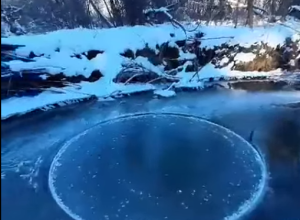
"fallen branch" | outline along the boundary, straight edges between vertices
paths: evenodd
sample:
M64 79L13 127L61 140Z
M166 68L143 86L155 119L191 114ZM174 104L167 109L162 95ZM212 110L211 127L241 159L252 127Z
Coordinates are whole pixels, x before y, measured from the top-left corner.
M160 80L164 78L160 76L161 77L158 77L147 82L145 83L150 84L158 80Z
M217 37L205 38L201 38L201 42L203 40L210 40L223 39L234 39L234 36L230 36L226 37Z
M146 82L145 83L147 84L152 83L159 80L164 80L171 82L178 82L179 80L177 77L171 76L167 74L163 73L157 73L151 70L146 68L140 64L136 63L130 63L130 64L122 69L119 74L126 73L130 73L134 74L130 76L124 83L126 85L127 85L134 79L140 76L146 76L148 75L153 78Z
M130 81L136 77L143 75L142 73L139 73L135 74L132 76L127 80L126 81L124 84L125 85L129 84Z

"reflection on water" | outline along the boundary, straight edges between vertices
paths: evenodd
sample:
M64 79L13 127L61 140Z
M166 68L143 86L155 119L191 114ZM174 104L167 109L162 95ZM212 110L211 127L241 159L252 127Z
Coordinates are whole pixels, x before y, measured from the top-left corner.
M269 132L267 146L270 153L271 158L275 160L287 160L293 162L296 166L300 159L300 126L297 122L295 118L287 117L283 116L278 118L278 120L273 123L272 128Z

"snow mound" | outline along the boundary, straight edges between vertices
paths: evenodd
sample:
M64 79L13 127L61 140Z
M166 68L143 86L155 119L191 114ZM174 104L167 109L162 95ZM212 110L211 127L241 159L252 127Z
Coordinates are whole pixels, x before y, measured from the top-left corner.
M92 50L96 50L114 53L121 53L128 49L135 51L139 49L143 49L146 42L149 47L155 49L156 45L160 45L171 40L171 39L180 40L185 39L185 35L183 31L174 27L168 23L163 25L153 26L145 26L123 27L107 29L89 29L79 28L71 30L62 30L51 32L46 34L34 35L14 36L7 38L2 38L2 43L24 45L26 46L17 50L17 52L24 55L28 55L31 51L38 55L42 54L52 56L56 51L60 50L60 52L72 54L78 54ZM174 33L174 37L170 37L170 33Z

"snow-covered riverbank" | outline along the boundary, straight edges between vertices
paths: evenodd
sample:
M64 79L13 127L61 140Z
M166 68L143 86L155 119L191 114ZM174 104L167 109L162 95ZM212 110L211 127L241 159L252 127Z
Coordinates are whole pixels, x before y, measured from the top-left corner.
M62 30L40 35L25 36L2 38L2 43L24 45L15 51L20 56L32 57L33 62L14 61L6 62L12 71L19 71L40 68L46 69L50 75L61 73L68 77L82 75L88 78L94 70L100 70L101 78L94 82L82 82L52 91L47 90L34 97L14 97L2 101L1 117L6 118L14 114L26 112L56 102L88 97L92 95L99 97L106 97L118 93L129 93L138 91L162 89L153 83L133 84L116 82L116 76L127 66L134 65L155 73L155 77L164 77L166 73L166 68L169 64L164 59L156 65L150 58L143 54L145 47L154 52L154 56L160 55L162 45L167 44L169 48L175 48L179 52L177 59L180 64L175 68L176 72L171 74L172 79L176 78L175 87L186 86L202 87L204 79L228 77L263 76L281 75L285 73L279 69L266 72L260 71L242 71L232 70L233 63L250 62L258 56L251 51L247 53L243 52L235 54L233 62L228 62L228 57L221 57L218 64L229 63L223 67L218 67L209 60L199 72L199 77L193 77L196 71L186 71L192 60L196 58L195 54L183 49L177 44L200 32L204 34L202 38L200 47L209 50L225 44L231 46L238 45L245 48L255 45L266 44L274 49L277 45L283 45L288 37L294 42L298 42L300 38L296 28L300 29L299 23L293 22L292 23L267 25L250 29L246 27L233 28L232 26L200 26L192 32L187 32L187 37L182 29L176 28L170 24L149 27L145 26L125 27L109 29L90 30L86 29ZM186 25L187 30L192 29L196 25ZM259 52L265 52L262 47ZM44 75L45 79L50 76Z

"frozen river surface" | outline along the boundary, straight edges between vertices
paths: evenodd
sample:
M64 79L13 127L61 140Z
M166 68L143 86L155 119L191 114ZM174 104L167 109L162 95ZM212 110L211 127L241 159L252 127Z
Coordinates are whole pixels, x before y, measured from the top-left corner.
M2 180L1 195L2 219L7 220L96 220L100 219L157 220L163 219L182 220L216 220L227 219L272 220L299 219L300 189L299 157L300 129L300 111L297 105L290 105L300 101L300 94L295 92L279 92L208 91L204 92L182 93L171 99L155 99L146 94L108 102L94 102L67 107L9 121L2 122L1 154L2 160L1 164Z

